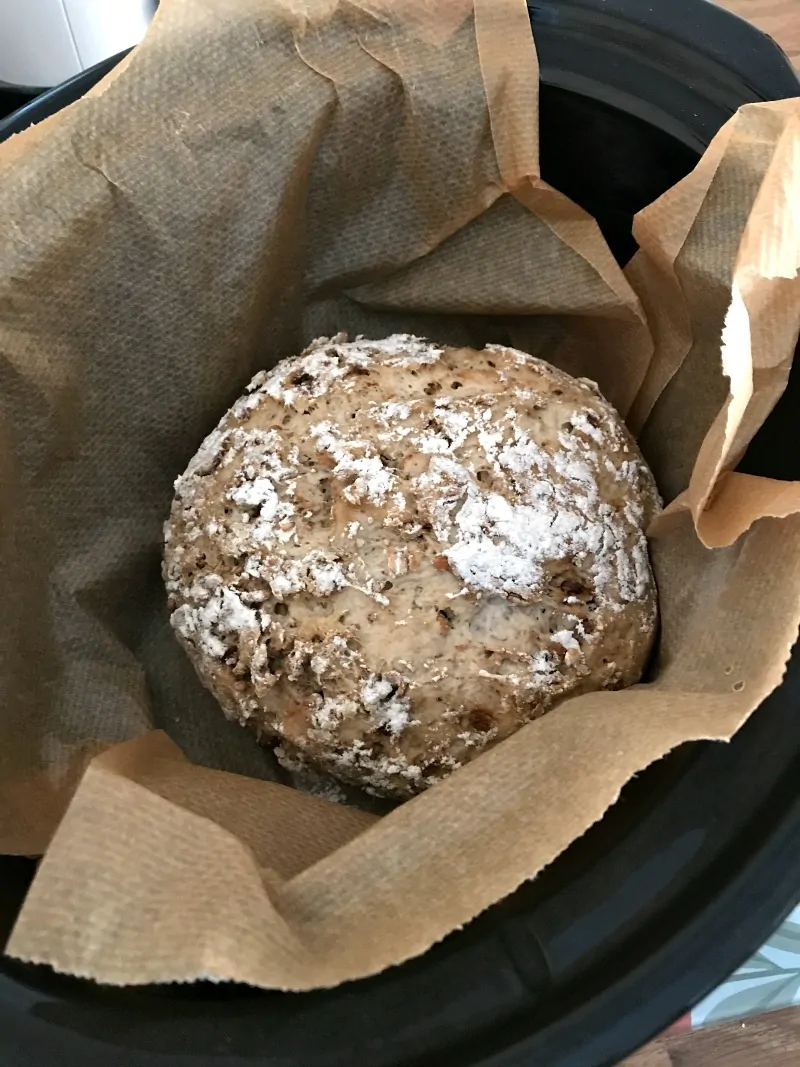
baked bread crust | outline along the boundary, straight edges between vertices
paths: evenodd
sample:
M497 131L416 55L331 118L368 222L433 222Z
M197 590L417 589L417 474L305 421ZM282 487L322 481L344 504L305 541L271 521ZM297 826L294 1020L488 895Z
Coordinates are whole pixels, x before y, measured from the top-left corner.
M315 340L303 354L257 375L177 480L174 504L165 529L165 573L172 624L199 674L230 718L252 726L289 766L304 763L377 794L406 798L437 781L571 694L628 686L640 679L657 626L656 594L644 531L660 505L652 476L621 419L593 385L511 348L453 349L401 334L377 342L339 337Z

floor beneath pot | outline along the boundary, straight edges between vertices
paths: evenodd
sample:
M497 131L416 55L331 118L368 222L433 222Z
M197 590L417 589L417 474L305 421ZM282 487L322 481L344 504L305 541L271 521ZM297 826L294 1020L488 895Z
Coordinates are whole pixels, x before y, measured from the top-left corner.
M798 68L800 68L800 0L717 0L721 5L748 19L772 36L786 52Z
M800 1008L791 1008L737 1022L711 1027L705 1030L670 1033L655 1041L627 1060L619 1067L796 1067L800 1060Z

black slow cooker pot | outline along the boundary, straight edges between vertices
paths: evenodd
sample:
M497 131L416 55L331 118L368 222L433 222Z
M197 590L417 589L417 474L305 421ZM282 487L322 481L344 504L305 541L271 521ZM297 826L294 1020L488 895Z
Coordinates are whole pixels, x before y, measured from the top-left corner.
M418 959L371 979L308 994L266 993L235 985L166 986L116 990L0 959L0 1062L3 1067L473 1067L596 1067L617 1062L685 1011L757 948L800 897L800 653L796 647L783 682L730 744L687 744L634 780L609 814L533 882ZM800 95L800 86L785 56L767 36L704 0L539 0L529 5L542 67L541 131L543 176L596 215L620 261L632 254L631 216L689 171L718 128L742 103ZM800 455L792 416L800 401L800 372L744 459L743 470L779 478L800 480ZM113 59L38 98L0 124L0 140L76 99L115 63ZM0 859L0 939L10 929L35 867L30 860Z

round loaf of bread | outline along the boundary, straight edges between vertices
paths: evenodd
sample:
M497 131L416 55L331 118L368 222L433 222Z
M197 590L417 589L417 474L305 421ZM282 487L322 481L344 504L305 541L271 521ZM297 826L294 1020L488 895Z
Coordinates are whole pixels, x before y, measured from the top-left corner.
M380 795L406 798L436 782L571 694L625 687L639 680L657 628L657 605L644 531L660 505L653 478L618 414L589 380L577 379L521 352L491 344L482 351L441 347L408 335L350 342L342 335L316 341L302 354L256 376L177 481L174 504L165 531L165 573L172 624L202 679L230 718L253 727L287 765L305 764Z

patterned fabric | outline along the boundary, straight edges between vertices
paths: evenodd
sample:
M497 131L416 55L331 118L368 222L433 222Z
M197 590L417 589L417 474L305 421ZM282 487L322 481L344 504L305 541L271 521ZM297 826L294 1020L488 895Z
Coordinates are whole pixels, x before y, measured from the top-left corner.
M800 1003L800 906L797 906L784 923L759 951L726 981L691 1011L691 1026L696 1028L790 1006Z

